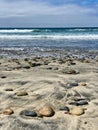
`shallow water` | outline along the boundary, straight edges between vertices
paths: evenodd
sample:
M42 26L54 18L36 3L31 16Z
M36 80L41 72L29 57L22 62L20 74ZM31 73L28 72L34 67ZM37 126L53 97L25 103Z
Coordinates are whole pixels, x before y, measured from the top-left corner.
M74 51L74 55L76 55L76 52L79 51L77 54L79 53L80 55L80 51L83 53L88 51L88 52L92 50L94 52L95 50L98 50L98 28L40 28L32 29L34 28L27 29L29 28L21 29L12 29L8 28L10 29L0 29L0 56L4 56L5 57L9 56L13 57L37 55L40 56L38 55L50 56L48 55L60 56L66 53L67 51L67 54L71 52L72 54ZM97 56L97 51L95 52Z

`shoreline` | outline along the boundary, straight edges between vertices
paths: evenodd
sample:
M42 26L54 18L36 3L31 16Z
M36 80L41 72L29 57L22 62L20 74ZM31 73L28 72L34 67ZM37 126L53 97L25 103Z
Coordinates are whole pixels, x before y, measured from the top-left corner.
M89 50L81 48L79 49L68 49L52 48L43 48L35 47L33 48L0 48L0 58L18 58L19 60L20 56L22 58L37 57L45 57L49 58L47 57L58 58L67 58L67 57L75 59L74 58L80 59L78 58L85 58L92 59L96 58L97 55L98 57L98 51L97 49L93 50L95 49L87 49Z

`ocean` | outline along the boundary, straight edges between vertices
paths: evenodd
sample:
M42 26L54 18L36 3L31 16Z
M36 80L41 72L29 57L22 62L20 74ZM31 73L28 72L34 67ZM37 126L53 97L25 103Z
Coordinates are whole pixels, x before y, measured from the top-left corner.
M86 51L92 51L94 52L98 50L98 28L96 27L92 28L88 27L90 28L1 28L0 31L0 56L8 57L6 56L15 57L23 56L40 55L49 56L51 51L51 55L57 56L65 52L76 52L81 50L82 52L82 53Z

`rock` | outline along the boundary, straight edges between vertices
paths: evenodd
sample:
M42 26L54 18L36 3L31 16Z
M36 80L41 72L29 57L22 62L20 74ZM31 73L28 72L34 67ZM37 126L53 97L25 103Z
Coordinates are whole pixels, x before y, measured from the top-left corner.
M98 56L95 57L96 62L98 62Z
M51 106L45 106L41 108L41 110L40 108L38 112L39 114L39 115L47 117L49 117L53 116L55 112L54 111Z
M1 76L2 79L7 78L6 76Z
M84 62L82 63L90 63L90 61L86 59L82 61Z
M14 90L10 88L6 88L5 91L12 91Z
M77 64L71 61L67 61L67 63L65 63L69 66L71 65L75 65Z
M80 116L80 115L84 114L84 109L79 107L75 107L71 110L71 114L74 115Z
M25 58L24 61L29 61L29 59L27 58Z
M63 106L59 108L60 111L64 111L69 112L69 108L67 106Z
M25 91L22 91L14 93L18 96L25 96L29 94Z
M14 113L15 112L11 109L7 109L3 111L3 114L6 115L10 115Z
M80 105L88 105L88 102L86 101L81 101L77 103L78 107Z
M71 69L66 69L62 70L62 73L69 74L78 74L79 72L75 70Z
M87 99L84 98L74 98L74 101L83 101Z
M87 86L87 84L85 83L81 83L81 86Z
M20 112L20 115L33 117L37 117L37 113L34 111L24 110Z
M78 83L76 82L72 82L74 83L67 83L67 87L70 88L78 86Z
M33 62L28 62L31 67L36 67L41 65L41 63L35 63L37 62L31 63Z
M78 106L83 105L87 105L89 103L86 101L80 101L78 100L74 102L69 102L69 105L73 105Z
M26 65L22 65L22 68L26 69L30 69L30 66Z

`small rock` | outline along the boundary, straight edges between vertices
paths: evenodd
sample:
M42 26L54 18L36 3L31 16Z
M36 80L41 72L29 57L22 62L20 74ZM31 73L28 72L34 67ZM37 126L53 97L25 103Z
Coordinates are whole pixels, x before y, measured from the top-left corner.
M18 96L25 96L29 94L25 91L22 91L14 93Z
M30 59L26 58L25 57L24 61L28 61Z
M59 108L60 111L64 111L69 112L69 108L67 106L63 106Z
M87 84L85 83L81 83L81 86L87 86Z
M78 106L83 105L87 105L89 103L83 99L84 100L80 99L82 100L75 100L75 102L69 102L69 105L74 105Z
M84 98L74 98L74 101L83 101L87 99Z
M27 62L29 63L31 67L36 67L41 65L41 63L35 63L37 62L31 63L33 62Z
M67 63L66 63L68 66L77 64L71 61L67 61Z
M2 79L6 78L6 76L1 76Z
M10 88L6 88L8 89L5 89L5 91L12 91L14 90Z
M88 105L88 102L86 101L81 101L77 103L78 107L80 105Z
M33 117L37 117L37 113L34 111L24 110L20 112L20 115L28 116Z
M49 117L53 116L55 112L54 111L51 106L46 106L42 107L41 109L39 109L38 113L43 116L48 117Z
M3 114L6 115L10 115L14 113L15 112L11 109L6 109L4 112L3 110Z
M80 116L80 115L84 114L84 109L79 107L75 107L71 110L71 114L74 115Z
M25 65L21 67L25 69L30 69L30 66L26 65Z
M61 71L63 72L61 73L70 74L78 74L79 72L75 70L71 69L66 69Z
M72 82L74 83L67 83L67 87L70 88L78 86L78 83L76 82Z
M90 61L86 59L82 61L84 62L82 63L90 63Z

